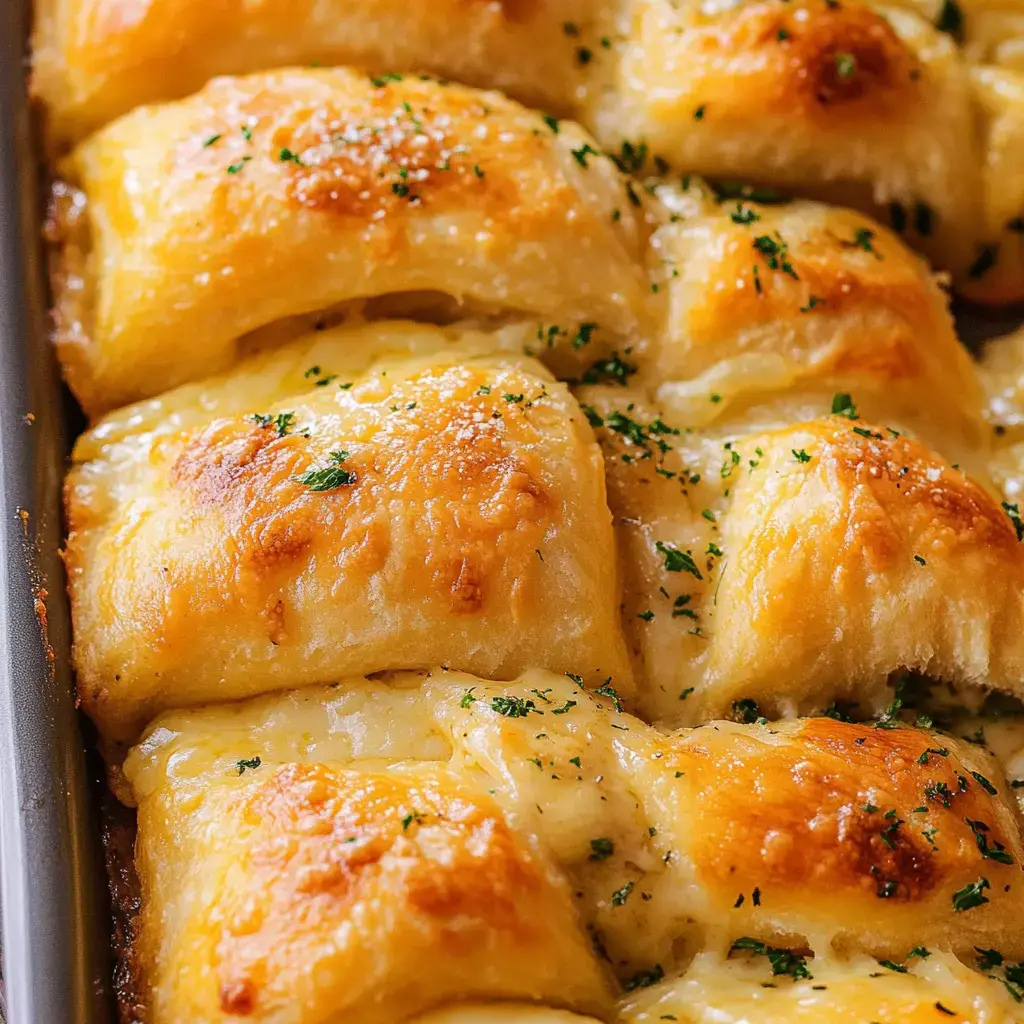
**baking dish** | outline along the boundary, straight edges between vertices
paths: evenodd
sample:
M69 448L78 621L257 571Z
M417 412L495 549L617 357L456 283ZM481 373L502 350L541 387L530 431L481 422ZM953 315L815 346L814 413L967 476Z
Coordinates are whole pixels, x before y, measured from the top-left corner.
M34 185L33 144L22 90L20 42L24 28L19 11L4 13L15 22L4 27L5 102L2 123L11 128L0 167L3 178L0 215L4 228L4 341L3 480L14 527L4 539L8 579L4 604L5 636L17 639L19 675L8 671L3 720L8 733L3 770L4 858L12 868L5 882L4 901L12 1021L102 1020L108 1012L107 911L103 897L96 836L89 831L90 792L82 736L72 707L70 675L67 666L67 625L60 566L54 554L60 542L58 496L64 451L60 400L46 341L37 236L39 210ZM47 590L48 633L41 633L34 613L40 589ZM969 332L972 338L989 332L986 323ZM34 412L35 420L22 422L24 413ZM46 816L29 812L38 806ZM20 531L26 523L28 543Z

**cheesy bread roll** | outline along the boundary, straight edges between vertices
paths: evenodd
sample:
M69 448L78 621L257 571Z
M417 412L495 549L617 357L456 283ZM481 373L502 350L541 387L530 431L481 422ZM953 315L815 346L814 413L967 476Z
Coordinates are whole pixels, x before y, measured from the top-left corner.
M968 73L954 40L911 13L857 2L829 3L824 0L778 0L714 8L668 0L638 0L633 6L631 39L624 44L614 88L602 92L602 108L593 114L596 134L609 147L618 139L641 140L675 167L714 178L751 181L883 210L890 203L928 203L935 232L950 245L957 245L956 232L969 230L980 205L976 187L981 163Z
M1016 959L1024 950L1014 922L1019 911L1020 826L998 767L978 748L916 729L878 729L821 719L767 727L722 722L690 732L663 735L624 712L613 686L589 694L572 678L534 671L507 685L439 669L429 676L401 672L375 682L360 679L162 716L123 764L131 799L139 808L138 868L144 888L135 959L155 1024L201 1012L218 1021L244 1005L253 1018L306 1022L330 1019L310 1010L344 991L353 1020L372 1005L381 1019L403 1020L462 984L465 998L524 997L607 1016L600 959L630 993L679 972L698 949L833 959L864 952L902 962L914 945L972 955L972 943ZM493 980L488 955L517 956L493 931L504 932L506 870L491 865L496 840L548 872L546 888L519 874L521 921L533 922L533 942L553 955L505 987ZM465 960L458 957L399 1014L387 1000L406 987L388 974L391 964L415 965L405 932L440 943L472 938L479 949ZM385 944L371 988L347 982L350 965L361 965L373 943ZM415 873L429 850L434 881L450 898L428 902ZM413 900L415 927L375 930L405 900ZM287 985L303 993L288 1016L272 1016ZM469 909L458 879L469 876L480 904ZM472 872L456 848L464 841L481 861ZM551 987L555 964L570 972L557 996ZM550 914L537 910L533 895L553 902ZM579 944L584 927L594 941L589 951Z
M515 826L539 837L571 880L583 915L626 986L656 963L670 972L700 947L727 949L741 936L828 956L857 951L899 958L916 943L928 942L970 957L973 943L1000 947L1008 958L1024 956L1024 942L1015 929L1021 905L1021 821L996 760L978 747L925 730L857 725L824 718L753 726L724 722L666 735L623 713L614 693L598 689L603 704L565 680L535 677L501 687L477 682L446 697L435 685L425 685L436 719L446 725L459 773L486 773ZM522 714L505 714L510 700Z
M661 344L646 357L637 381L662 384L687 426L706 421L742 396L804 387L878 392L880 409L891 415L898 409L921 427L934 421L944 442L972 448L985 442L979 415L981 392L971 360L956 338L946 296L923 261L890 232L863 214L807 201L768 206L745 200L710 200L705 186L693 184L678 198L659 192L672 207L685 202L687 213L658 230L652 239L650 265L665 324Z
M619 626L615 547L605 498L601 454L575 401L539 364L523 356L461 356L451 351L376 364L360 376L340 376L353 347L366 346L371 328L354 327L257 358L232 375L121 411L79 439L66 491L69 533L65 557L76 633L75 657L81 700L107 738L128 739L161 708L235 698L299 683L331 681L349 674L440 664L506 678L531 665L574 671L597 683L611 675L628 691L630 676ZM400 346L395 327L380 343ZM228 395L209 407L207 394Z
M973 944L999 947L1007 958L1024 957L1024 941L1015 926L1024 896L1021 878L1022 821L996 760L976 746L927 730L859 725L824 718L756 725L722 722L673 734L660 733L614 707L595 710L595 699L551 677L535 687L523 680L499 690L480 682L447 698L427 687L438 720L447 724L459 772L486 772L517 827L540 837L572 882L583 912L626 987L656 963L669 973L701 947L726 951L740 937L830 957L856 951L898 959L919 942L971 956ZM529 701L522 716L494 713L497 700ZM597 827L602 840L588 857L587 835ZM601 782L605 800L595 804L595 782Z
M498 89L529 104L565 114L574 93L589 84L592 59L600 52L621 4L588 0L557 0L540 4L517 2L484 3L461 0L375 0L353 3L348 0L270 0L215 6L183 0L44 0L36 4L32 82L34 94L48 106L50 133L58 140L77 139L140 104L177 98L197 90L215 75L254 72L281 65L353 65L382 76L400 72L427 72L467 84Z
M729 713L734 702L751 698L770 716L809 713L840 699L877 713L890 701L889 674L912 668L968 687L993 687L1021 695L1024 564L1024 527L1016 510L909 433L901 419L861 418L850 394L820 400L820 415L811 419L811 396L792 396L793 420L782 420L783 401L746 408L743 428L725 425L689 432L668 413L625 397L583 395L584 406L602 434L610 477L610 498L619 532L626 590L625 618L636 657L641 712L669 724L692 724Z
M739 934L777 946L809 949L818 954L855 951L901 960L914 945L925 944L972 957L974 945L999 948L1011 959L1024 957L1024 941L1017 926L1023 900L1021 818L995 759L976 746L925 730L850 724L826 717L752 726L721 722L670 737L648 754L642 791L654 795L660 843L673 851L671 866L679 885L692 885L690 914L706 923L708 946L728 949Z
M500 96L419 78L380 80L342 69L280 71L243 78L219 78L186 101L138 110L93 136L67 159L56 198L52 233L57 242L55 335L69 383L88 412L100 412L227 367L236 357L242 335L289 318L329 310L352 300L398 293L439 293L483 311L525 311L558 325L571 339L581 323L629 335L643 323L650 290L641 261L646 238L640 193L576 126L547 121Z
M611 999L608 982L577 919L570 890L535 839L513 828L493 796L466 774L451 771L442 739L420 700L416 677L409 688L366 683L265 701L167 717L125 763L139 808L136 858L144 904L133 957L140 974L149 1023L245 1020L291 1024L399 1022L460 999L535 1001L605 1016Z
M840 960L813 961L787 950L750 943L727 961L710 954L701 955L682 978L656 982L623 1000L619 1020L624 1024L650 1024L668 1020L691 1024L859 1024L867 1020L883 1024L1013 1024L1019 1013L1014 997L994 979L984 977L947 954L918 945L902 960L880 962L863 957Z

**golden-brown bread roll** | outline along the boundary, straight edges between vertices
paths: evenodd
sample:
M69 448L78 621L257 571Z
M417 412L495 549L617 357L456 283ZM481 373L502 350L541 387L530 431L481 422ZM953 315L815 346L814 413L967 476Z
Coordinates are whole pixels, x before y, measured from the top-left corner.
M627 994L679 975L699 948L763 964L769 948L841 976L838 964L866 953L903 964L914 946L974 958L973 946L996 950L1009 962L1024 954L1019 932L1021 824L998 768L980 748L927 731L812 719L767 726L719 722L689 732L661 733L622 711L613 687L596 698L567 677L536 671L503 685L440 669L429 676L401 672L376 681L356 680L161 716L123 766L140 822L137 862L144 889L136 958L154 1024L196 1016L219 1021L244 1006L253 1020L329 1021L320 1007L343 993L352 1020L398 1020L455 999L522 998L610 1017L604 971L616 975ZM458 943L471 943L422 981L423 942ZM539 953L509 976L495 965L518 962L526 941ZM835 1002L857 1006L857 990ZM281 1004L285 992L303 993L293 1004Z
M502 89L515 99L581 120L628 171L641 174L664 168L775 185L883 214L888 208L909 237L978 301L1004 303L1024 299L1020 238L996 220L1010 201L1018 202L1007 221L1021 216L1020 194L1009 195L991 180L993 153L1004 147L1003 101L985 80L999 64L1007 77L1024 67L1024 16L1010 4L940 5L931 0L868 4L855 0L777 0L711 7L671 0L560 0L555 4L443 0L443 4L351 3L285 4L280 0L215 7L184 0L48 0L37 16L33 84L49 113L53 144L79 139L141 103L165 101L196 91L214 74L254 72L289 64L350 64L385 81L427 71L469 85Z
M187 101L137 111L95 135L72 154L61 170L71 184L58 185L52 231L59 242L55 280L56 338L69 383L89 413L101 412L230 366L244 334L291 317L322 312L352 300L398 293L438 293L487 311L527 311L575 336L580 324L598 324L626 335L642 324L649 287L642 266L645 235L639 190L570 123L549 123L502 96L419 78L381 81L347 70L302 69L215 80Z
M78 441L66 492L69 532L66 557L75 630L75 662L82 702L107 737L125 740L162 708L241 697L301 682L324 682L357 672L444 664L506 678L533 664L582 674L595 683L614 675L617 686L630 690L630 674L619 625L616 559L600 451L576 402L538 363L522 355L458 355L455 332L407 324L344 327L255 357L232 374L110 415ZM485 336L463 338L486 348Z
M576 918L571 892L534 839L513 829L492 796L446 765L421 704L403 693L370 686L368 694L342 692L306 709L300 696L253 721L256 732L237 734L246 711L217 710L165 721L127 765L140 804L137 860L144 900L135 955L144 980L148 1023L245 1020L300 1024L340 1020L370 1024L397 1022L459 999L522 999L599 1012L611 1003L607 981ZM308 753L288 762L276 762L271 751L289 742ZM330 748L330 760L320 760L317 744ZM319 729L304 739L302 732L315 722ZM206 733L204 724L225 726Z
M48 108L50 133L58 139L78 139L138 105L177 98L196 91L215 75L247 73L285 65L354 65L378 75L425 72L463 83L497 89L534 106L565 113L575 92L588 84L590 77L584 42L596 51L620 4L590 0L549 0L541 5L525 0L360 0L359 4L343 0L249 0L244 4L212 4L198 0L38 0L36 8L32 89Z
M753 698L769 715L818 711L839 698L879 711L889 702L888 675L909 667L953 681L1021 692L1024 552L1016 518L988 480L990 432L982 417L983 392L969 358L956 341L942 296L921 264L888 232L859 215L805 203L777 208L742 202L665 225L655 233L651 249L667 268L659 294L667 307L665 336L625 387L612 384L579 388L578 395L606 450L610 505L616 518L626 590L625 620L636 658L641 713L666 722L694 724L729 712L733 701Z

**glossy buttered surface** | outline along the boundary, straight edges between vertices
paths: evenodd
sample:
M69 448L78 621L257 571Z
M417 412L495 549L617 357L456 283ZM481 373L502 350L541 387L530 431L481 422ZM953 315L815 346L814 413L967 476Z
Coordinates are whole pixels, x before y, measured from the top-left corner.
M124 965L145 1024L250 1020L276 1024L531 1024L1017 1021L1023 1000L1024 546L1020 337L992 342L978 365L957 341L946 284L915 249L922 249L972 298L1005 303L1024 296L1019 238L1023 9L992 2L579 3L199 3L69 0L38 5L33 85L46 104L56 174L46 227L53 247L54 336L68 381L90 418L66 477L66 552L80 702L97 725L116 795L138 810L139 909Z
M141 819L138 857L145 904L137 952L152 984L153 1019L313 1021L403 1019L429 1006L464 999L527 999L608 1019L649 1020L678 1008L684 1020L782 1020L799 1005L809 1020L928 1019L938 1000L962 1021L1012 1020L1012 999L1000 985L960 965L981 947L1010 959L1024 956L1019 926L1021 836L1009 784L990 755L969 744L920 729L848 724L825 718L753 725L719 722L677 733L658 731L618 709L614 693L598 699L564 676L534 670L511 684L492 684L461 673L439 671L341 683L159 718L126 761L125 773ZM612 993L615 980L628 991L616 1012ZM774 970L779 992L762 989Z
M579 119L611 153L622 149L632 171L664 174L672 170L779 187L855 205L886 218L955 278L960 289L977 301L1005 304L1024 299L1024 183L1020 168L1024 23L1017 2L770 0L741 4L666 0L560 0L556 3L491 0L328 2L269 0L221 5L178 0L46 0L37 4L32 86L47 108L50 140L55 151L141 104L163 102L196 92L214 75L250 73L278 66L352 65L384 82L399 73L424 73L482 88L493 88L556 116Z

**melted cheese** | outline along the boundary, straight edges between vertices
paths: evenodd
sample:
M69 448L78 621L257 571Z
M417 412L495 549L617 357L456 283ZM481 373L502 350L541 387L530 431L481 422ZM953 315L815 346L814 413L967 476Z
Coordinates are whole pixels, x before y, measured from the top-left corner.
M856 957L848 962L811 962L811 979L796 981L774 977L765 959L722 961L712 955L701 956L683 978L667 981L640 992L625 1002L619 1020L624 1024L649 1024L672 1019L687 1024L862 1024L869 1021L886 1024L1010 1024L1019 1019L1015 1003L994 982L984 979L947 955L932 952L927 959L912 959L905 974L882 968L874 961Z
M599 452L584 418L566 389L527 357L465 356L450 351L376 364L361 376L332 377L353 367L353 352L399 349L418 333L451 350L453 332L397 326L349 327L254 359L235 374L122 411L81 438L67 486L69 529L66 558L75 629L75 662L82 701L107 737L127 740L162 708L241 697L300 682L326 682L352 673L443 664L507 679L531 664L580 673L597 683L610 675L628 692L630 675L619 627L615 550ZM305 473L342 474L317 491Z
M978 747L916 729L880 729L817 718L768 727L719 722L690 732L661 733L618 709L613 689L597 698L566 677L533 671L511 684L495 684L450 671L364 679L162 716L129 755L123 769L141 821L137 859L145 897L137 954L155 1024L180 1019L220 1020L243 1013L255 1020L318 1022L344 992L346 1020L398 1021L429 1007L464 998L524 998L608 1016L605 971L614 972L627 992L682 971L701 947L726 953L740 937L815 956L811 969L866 952L902 962L915 945L973 956L974 945L1019 958L1021 826L998 768ZM693 1008L715 998L699 967L683 981ZM955 893L983 880L983 902L957 910ZM450 951L443 970L422 961L430 942ZM764 973L763 960L724 971ZM858 1007L857 986L835 1004ZM914 995L892 982L887 999ZM627 994L625 1019L639 1010Z
M1024 329L990 342L985 349L981 365L981 377L986 393L986 414L994 440L994 450L991 463L992 476L1008 502L1019 505L1024 495Z
M952 681L1021 693L1024 557L1013 521L988 480L990 431L982 421L982 390L927 279L905 266L903 287L889 295L889 309L870 301L830 313L827 283L822 310L808 301L824 277L813 246L794 245L771 266L748 238L762 222L713 233L712 222L696 218L663 229L663 252L683 255L668 286L672 335L659 354L656 388L592 387L578 393L606 449L610 504L616 518L626 590L625 619L635 655L641 713L668 723L695 724L730 712L734 701L753 698L767 715L808 713L839 698L879 712L889 700L889 674L909 667ZM881 232L840 271L852 295L868 294L874 263L899 262L903 249ZM855 418L828 412L850 394ZM781 310L778 316L762 321L757 304L764 300ZM755 265L763 279L760 297L750 283ZM737 270L735 276L712 265L711 255ZM799 239L799 218L781 237ZM710 286L734 279L734 294ZM780 222L777 214L765 213L765 230ZM855 228L841 217L843 239Z
M379 84L351 71L305 69L214 80L195 96L175 104L139 110L95 135L67 160L62 171L81 194L59 185L53 231L61 242L56 284L56 335L69 383L89 413L103 411L230 365L241 335L289 317L321 311L355 299L398 293L435 292L488 309L528 311L565 327L592 320L627 335L642 323L648 290L641 257L646 231L629 196L640 199L611 162L585 152L589 137L568 122L556 132L539 116L497 95L415 78Z
M353 766L331 762L275 763L257 736L248 736L237 749L255 765L257 748L264 753L257 767L206 760L182 738L157 735L150 743L150 758L170 746L169 782L140 797L138 863L145 901L137 953L147 977L150 1021L225 1020L324 1022L340 1019L369 1024L401 1020L440 1003L475 997L537 999L587 1010L608 1006L606 982L575 919L569 890L530 837L513 831L492 798L436 761ZM319 716L332 716L335 752L344 742L338 733L364 719L359 711L346 722L343 706L335 702ZM402 707L376 692L377 716L389 705L399 723ZM416 751L418 742L410 735L404 751Z
M956 276L958 284L980 302L1011 302L1024 298L1018 237L977 227L997 216L1009 198L992 171L993 155L1006 148L1004 127L991 112L993 66L1024 68L1024 16L1009 3L962 4L961 24L949 24L936 0L875 3L767 0L754 4L675 2L671 0L561 0L554 4L450 0L434 3L379 0L358 5L267 0L222 9L178 0L48 0L37 6L32 87L47 108L53 145L81 138L137 105L186 96L216 74L256 72L279 65L348 64L379 76L427 71L470 85L500 89L526 103L579 119L631 171L647 173L647 152L685 172L766 182L880 213L895 204L913 242ZM999 243L998 270L976 274L978 254ZM134 131L160 132L153 122L134 120Z

